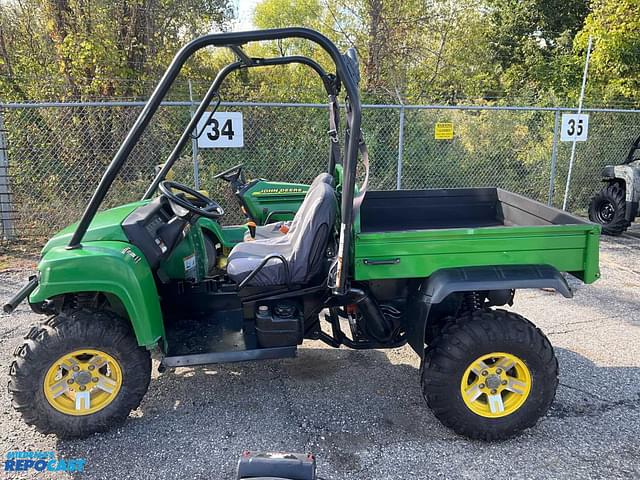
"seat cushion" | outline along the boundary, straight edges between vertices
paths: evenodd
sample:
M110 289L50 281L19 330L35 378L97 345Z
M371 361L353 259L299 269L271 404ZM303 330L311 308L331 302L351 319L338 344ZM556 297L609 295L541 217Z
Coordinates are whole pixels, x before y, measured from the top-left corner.
M227 273L236 283L240 283L254 270L259 266L263 259L270 255L275 254L282 255L286 260L290 257L292 248L291 244L287 242L279 243L270 238L266 240L242 243L235 246L230 254L227 269ZM283 285L287 283L286 272L285 267L280 259L274 258L267 263L249 283L254 286Z
M287 234L280 229L285 224L288 231L291 221L283 221L281 222L276 222L261 226L257 226L256 229L255 238L252 238L249 231L246 232L244 236L244 241L263 240L263 239L276 238L280 237Z
M292 226L288 234L275 238L240 243L234 247L228 257L227 272L231 279L240 284L264 259L271 255L281 255L286 261L286 268L279 259L271 259L259 273L249 281L247 285L262 286L283 285L287 283L287 267L290 275L289 280L291 284L305 284L321 273L324 255L335 221L337 203L334 190L330 185L323 183L308 192L293 221Z

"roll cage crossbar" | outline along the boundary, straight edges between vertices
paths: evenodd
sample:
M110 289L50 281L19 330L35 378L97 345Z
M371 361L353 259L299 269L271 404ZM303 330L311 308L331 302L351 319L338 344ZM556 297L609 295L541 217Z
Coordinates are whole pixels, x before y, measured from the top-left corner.
M330 40L314 30L303 28L283 28L257 31L211 34L194 39L178 51L121 145L101 179L85 210L67 247L71 249L80 248L83 237L115 179L187 60L198 51L209 46L226 47L232 50L240 60L224 67L217 75L164 165L144 194L144 200L151 197L191 137L193 131L226 77L233 71L244 68L300 63L309 66L319 74L330 97L337 95L341 83L344 87L351 107L350 131L360 132L361 108L358 87L358 75L352 56L342 55ZM338 293L344 293L346 285L346 276L343 271L344 265L348 266L353 218L353 202L359 135L350 135L346 131L345 140L345 155L343 161L340 240L334 289ZM327 74L318 63L309 58L300 56L289 56L261 59L248 57L240 46L250 42L285 39L298 38L308 40L320 46L331 57L336 69L336 76ZM332 171L336 159L332 157L330 167Z

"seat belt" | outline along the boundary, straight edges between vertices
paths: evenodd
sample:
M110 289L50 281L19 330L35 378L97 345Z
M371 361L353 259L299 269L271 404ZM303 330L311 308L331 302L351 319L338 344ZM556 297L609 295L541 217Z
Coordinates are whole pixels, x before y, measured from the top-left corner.
M364 180L358 192L354 197L353 202L353 208L354 212L353 217L355 219L359 212L360 207L366 194L368 185L370 168L370 164L367 145L366 145L362 131L360 129L359 136L358 150L365 170L365 175ZM347 113L346 117L347 119L348 135L351 135L352 115L352 111L348 102L347 102L346 107Z
M362 160L365 170L365 177L358 194L354 196L353 203L353 221L359 213L360 207L363 201L367 191L369 177L370 165L368 151L361 129L359 133L358 151ZM328 284L329 288L335 288L339 280L339 276L343 274L342 269L342 250L343 246L342 241L339 241L337 258L332 264L329 269ZM345 144L348 144L351 133L352 119L352 111L347 97L346 106L346 112L347 128L345 134ZM339 239L342 239L343 231L341 231Z

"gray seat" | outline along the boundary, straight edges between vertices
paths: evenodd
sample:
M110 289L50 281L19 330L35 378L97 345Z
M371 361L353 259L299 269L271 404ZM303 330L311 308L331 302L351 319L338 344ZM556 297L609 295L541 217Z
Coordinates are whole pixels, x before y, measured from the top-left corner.
M230 278L237 283L241 282L258 267L265 258L271 255L279 255L286 261L286 267L279 258L272 258L247 284L253 286L272 286L290 284L306 284L315 278L322 270L323 260L329 239L334 227L337 208L337 202L333 187L326 183L322 182L308 192L293 220L288 234L273 238L240 243L233 248L228 258L227 271ZM287 269L290 275L287 279Z
M256 227L255 240L259 240L271 238L277 238L287 234L289 232L283 232L280 228L284 225L289 230L292 221L280 221ZM313 190L318 184L325 183L329 185L333 185L333 178L330 174L323 172L316 176L310 185L309 191ZM250 241L254 240L251 236L249 232L246 232L244 236L244 241Z

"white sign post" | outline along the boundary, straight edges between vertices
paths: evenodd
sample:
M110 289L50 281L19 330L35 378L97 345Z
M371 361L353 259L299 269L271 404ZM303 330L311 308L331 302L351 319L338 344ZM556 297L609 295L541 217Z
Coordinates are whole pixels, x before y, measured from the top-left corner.
M198 122L197 129L198 136L197 143L199 148L240 148L244 146L243 131L243 118L241 112L217 112L212 116L206 111Z
M562 114L561 131L560 140L564 142L583 142L587 140L588 135L589 115L587 114Z
M592 45L592 36L589 36L584 70L583 75L580 95L577 116L581 116L585 90ZM569 193L570 184L575 156L577 137L576 139L577 131L577 124L576 127L576 131L572 140L572 148L564 194L563 205L563 210L566 211ZM586 128L585 130L585 136L586 134Z

